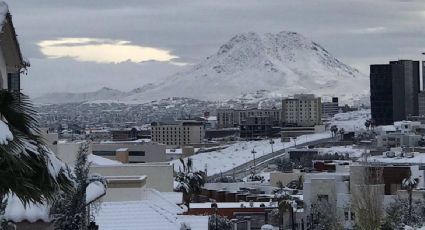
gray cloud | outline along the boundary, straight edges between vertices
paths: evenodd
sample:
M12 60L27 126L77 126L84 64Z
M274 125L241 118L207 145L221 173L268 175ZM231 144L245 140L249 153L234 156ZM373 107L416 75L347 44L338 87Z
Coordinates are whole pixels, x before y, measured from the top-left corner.
M171 1L159 0L146 1L134 0L121 1L105 0L76 0L72 1L60 0L21 0L8 2L24 53L32 63L28 77L24 81L27 92L33 95L38 95L45 91L56 91L60 90L73 91L90 90L105 86L121 89L129 89L135 86L161 78L182 68L163 63L131 63L107 65L74 61L68 58L54 59L46 59L41 53L37 44L43 40L49 40L65 37L84 37L130 41L135 45L152 47L168 50L180 58L176 61L195 63L216 52L219 46L238 33L253 31L261 33L287 30L299 32L319 43L341 60L358 68L367 74L370 62L385 62L393 58L420 58L421 51L425 50L424 30L425 1L375 0L322 0L318 1L298 0L281 0L269 1L237 0L233 1L217 0L198 1L194 0ZM124 76L128 76L133 82L122 81ZM45 84L40 84L40 79L45 79ZM67 82L67 87L61 86L62 82ZM54 76L45 77L46 72ZM90 85L82 87L82 82Z

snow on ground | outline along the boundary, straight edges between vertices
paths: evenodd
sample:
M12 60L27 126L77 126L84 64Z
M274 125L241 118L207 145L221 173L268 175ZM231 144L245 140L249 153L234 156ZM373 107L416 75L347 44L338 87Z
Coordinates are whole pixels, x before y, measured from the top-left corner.
M331 120L330 123L331 125L335 125L339 128L338 129L342 128L346 131L354 131L362 129L366 129L364 125L366 121L367 120L371 118L370 110L357 110L359 111L355 111L344 113L340 113L336 114Z
M13 136L8 127L8 126L4 121L0 120L0 145L7 145L9 141L11 141L13 140Z
M256 158L268 154L272 152L270 143L270 140L262 140L260 141L247 141L235 143L224 149L206 153L202 153L192 156L194 170L203 170L207 169L207 174L211 175L230 170L249 161L253 160L253 154L250 152L254 149ZM297 145L308 142L328 138L331 136L330 132L324 132L322 133L304 135L297 138L296 143ZM275 151L294 146L294 142L283 142L279 139L274 139L275 144L273 146L273 150ZM181 164L178 159L172 161L175 170L178 171Z
M332 154L332 155L336 153L339 155L344 155L348 154L350 158L356 158L361 157L364 151L363 149L356 148L356 147L352 145L349 145L345 146L335 146L327 148L316 148L319 152L319 154Z

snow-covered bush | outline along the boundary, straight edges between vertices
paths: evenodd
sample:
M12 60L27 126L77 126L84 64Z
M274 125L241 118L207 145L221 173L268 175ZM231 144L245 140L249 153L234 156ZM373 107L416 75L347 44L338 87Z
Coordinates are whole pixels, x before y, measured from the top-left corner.
M232 225L231 221L226 218L222 216L216 215L211 215L209 218L209 230L213 230L217 229L224 230L230 230L232 229Z

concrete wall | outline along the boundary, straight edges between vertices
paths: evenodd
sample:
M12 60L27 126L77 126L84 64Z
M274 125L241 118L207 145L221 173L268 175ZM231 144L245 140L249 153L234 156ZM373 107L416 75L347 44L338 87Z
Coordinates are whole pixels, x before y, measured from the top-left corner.
M271 172L270 175L270 185L273 186L278 187L277 183L280 181L282 182L284 186L286 185L293 180L298 180L299 178L299 176L304 175L304 173L298 172L287 173L279 172Z
M79 142L61 143L59 142L57 145L57 150L56 154L58 158L59 158L66 163L69 164L73 165L75 163L78 152L82 143L83 142ZM89 145L88 154L92 152L90 147Z
M108 188L105 196L101 199L106 202L129 201L138 201L142 200L143 189L146 185L147 179L146 181L146 176L139 177L137 176L130 176L124 177L106 177Z
M48 132L50 131L46 128L41 128L40 131L41 131L41 135L43 139L43 140L49 149L53 151L55 153L57 153L58 147L57 149L58 140L59 138L58 133L56 133Z
M147 176L147 180L146 185L147 188L152 188L156 189L161 192L169 192L173 191L173 167L167 163L148 163L144 164L131 164L108 166L92 166L89 173L97 173L103 176Z

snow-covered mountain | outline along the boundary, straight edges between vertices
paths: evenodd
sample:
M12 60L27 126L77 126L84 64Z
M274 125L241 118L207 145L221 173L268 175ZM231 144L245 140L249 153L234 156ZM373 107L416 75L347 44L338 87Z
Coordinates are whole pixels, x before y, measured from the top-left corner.
M125 97L129 96L129 93L120 91L118 90L104 87L99 90L93 92L79 93L50 93L34 99L35 102L41 104L54 104L73 103L90 101L99 100L118 100Z
M207 58L202 62L174 75L155 85L150 85L137 93L131 95L124 100L150 100L175 96L182 97L190 97L204 100L217 101L223 101L236 98L262 100L257 97L260 91L264 97L280 97L300 93L314 93L321 96L339 96L347 101L368 94L368 78L353 68L341 62L318 44L297 33L284 31L277 34L267 33L262 35L255 33L247 33L236 35L225 44L220 47L217 53Z
M290 95L301 93L312 93L322 96L339 96L343 102L351 102L368 95L368 78L353 68L341 62L318 44L297 33L284 31L276 34L269 33L259 34L253 32L236 35L218 49L216 53L195 65L189 66L184 70L169 77L161 82L145 85L128 92L124 92L108 89L103 89L96 92L81 94L49 94L35 101L45 103L53 103L101 100L118 100L122 102L142 103L172 97L183 97L211 101L239 101L244 104L252 102L261 103L265 100L275 99Z

